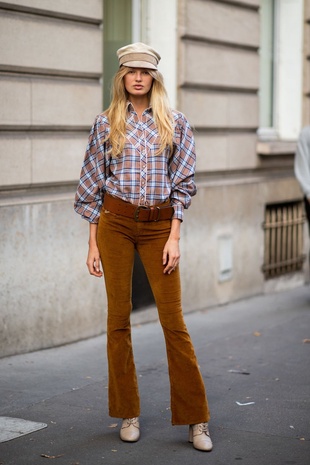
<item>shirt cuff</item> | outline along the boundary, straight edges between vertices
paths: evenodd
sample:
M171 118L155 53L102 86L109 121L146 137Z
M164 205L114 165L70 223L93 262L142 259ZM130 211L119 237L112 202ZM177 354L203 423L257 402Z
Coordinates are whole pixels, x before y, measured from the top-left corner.
M75 205L75 210L82 218L86 220L90 223L94 223L95 224L99 223L100 213L98 210L93 209L88 206L87 207L80 205Z
M174 210L174 214L172 218L173 219L178 219L182 221L183 221L184 206L180 203L176 203L178 204L173 204Z

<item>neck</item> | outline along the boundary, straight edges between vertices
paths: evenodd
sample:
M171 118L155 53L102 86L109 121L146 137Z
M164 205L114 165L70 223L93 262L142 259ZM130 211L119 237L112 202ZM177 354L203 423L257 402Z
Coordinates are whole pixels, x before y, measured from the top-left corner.
M149 100L147 96L135 97L137 96L130 96L130 99L129 99L133 106L139 117L141 116L145 109L149 107Z

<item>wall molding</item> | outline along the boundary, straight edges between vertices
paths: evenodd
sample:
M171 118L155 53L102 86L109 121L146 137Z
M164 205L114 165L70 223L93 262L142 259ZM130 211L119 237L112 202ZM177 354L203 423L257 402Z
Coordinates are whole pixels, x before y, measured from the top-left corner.
M0 72L13 74L16 75L20 75L37 77L39 76L67 78L80 79L96 80L97 81L102 78L102 74L100 73L79 72L75 71L59 70L56 69L28 67L20 66L16 66L6 65L0 64Z
M231 42L220 40L213 39L209 37L198 36L191 34L185 34L181 36L181 39L185 41L189 41L203 44L207 44L214 45L221 48L228 48L235 49L252 52L257 53L259 49L259 45L249 45L242 43L235 42Z
M193 126L193 128L197 133L204 134L202 133L209 134L222 135L233 134L231 133L236 134L251 133L256 135L257 131L257 127L245 127L247 128L241 127L209 127Z
M180 87L180 89L189 90L194 90L201 91L231 93L239 94L243 93L256 95L260 89L256 88L249 88L233 86L227 86L207 84L202 84L187 82L185 81Z
M247 3L242 2L237 0L208 0L214 3L222 3L233 7L237 7L242 9L253 10L258 12L260 7L258 6L260 5L254 5Z
M74 22L77 22L90 25L100 26L102 23L102 18L99 19L76 15L54 11L20 5L16 5L5 2L0 2L0 10L5 10L5 11L38 16L51 18Z

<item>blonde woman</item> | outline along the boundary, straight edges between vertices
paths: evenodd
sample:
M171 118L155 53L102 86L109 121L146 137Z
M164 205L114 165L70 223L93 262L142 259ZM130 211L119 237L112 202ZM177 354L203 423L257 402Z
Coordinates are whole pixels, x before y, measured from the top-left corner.
M195 151L192 131L184 115L170 109L162 77L157 68L160 56L154 49L142 43L134 43L117 50L120 68L114 79L112 100L109 108L102 114L98 115L91 130L75 202L75 210L89 222L89 246L87 265L90 274L97 277L104 275L108 304L107 339L107 349L109 372L109 413L112 417L123 418L119 436L123 441L134 442L140 438L140 408L139 393L131 340L130 316L132 308L131 297L134 250L138 252L147 274L154 296L165 339L170 378L172 425L189 425L189 440L199 450L210 451L212 447L208 426L210 415L203 380L199 370L193 346L184 321L182 311L179 266L180 256L179 241L184 209L189 207L196 188L194 181Z

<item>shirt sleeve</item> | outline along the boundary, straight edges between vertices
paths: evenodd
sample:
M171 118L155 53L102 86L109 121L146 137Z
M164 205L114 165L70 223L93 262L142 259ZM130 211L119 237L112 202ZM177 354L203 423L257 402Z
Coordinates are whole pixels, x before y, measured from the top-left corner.
M304 194L309 198L310 196L310 125L302 129L298 142L297 147L294 166L295 170L295 175L297 179Z
M106 142L104 142L106 138L107 132L106 124L102 123L100 115L96 118L90 132L83 165L82 166L78 187L75 196L74 209L83 218L92 223L98 223L103 200L106 177L109 167L109 163L106 156Z
M171 182L171 202L174 207L175 211L173 218L177 218L183 221L183 217L184 209L187 209L191 203L191 197L195 195L198 190L194 181L194 177L196 165L196 159L195 144L192 130L184 115L180 114L175 128L174 147L174 151L169 166L169 175Z

